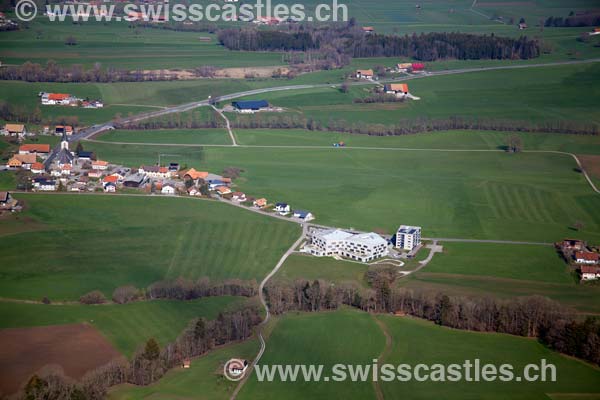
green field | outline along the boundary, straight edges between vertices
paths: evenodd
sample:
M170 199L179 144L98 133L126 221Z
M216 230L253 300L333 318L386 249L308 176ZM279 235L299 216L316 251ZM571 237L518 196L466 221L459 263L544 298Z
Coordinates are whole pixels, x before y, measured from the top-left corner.
M454 399L475 398L498 399L512 398L519 399L546 399L546 393L596 393L600 391L595 383L600 377L600 370L589 365L560 355L545 348L534 340L508 335L459 331L437 326L422 320L384 316L375 317L384 324L392 339L390 347L386 347L381 330L370 315L355 311L343 310L321 314L286 314L276 325L267 342L267 349L261 361L261 365L292 364L309 364L324 365L324 376L332 376L331 366L336 363L370 365L374 357L392 365L407 364L414 366L420 363L448 365L454 363L463 364L465 360L480 359L482 364L491 363L498 366L505 363L514 364L515 374L520 375L525 364L540 363L543 358L557 367L557 382L457 382L453 383L427 382L379 382L385 398L429 399L439 397ZM369 377L367 382L301 382L258 382L254 373L240 393L239 399L312 398L344 398L355 399L376 398Z
M29 209L18 217L23 228L11 218L0 221L0 235L7 231L0 243L0 251L2 255L0 297L37 299L47 296L53 300L76 299L81 295L95 289L101 290L109 297L117 286L128 285L144 287L159 280L181 277L196 278L207 276L215 280L233 278L261 280L300 233L294 224L267 218L223 204L192 199L177 198L76 195L19 195ZM30 232L18 233L27 226L31 226Z
M454 116L535 122L558 121L575 121L600 124L600 113L595 105L600 101L600 90L595 84L600 78L600 64L591 64L493 71L443 76L434 76L408 81L410 92L421 99L397 103L355 104L352 99L368 95L366 87L356 87L344 94L337 88L308 89L267 93L263 97L276 106L285 107L289 113L299 113L326 123L331 120L344 120L350 124L357 122L388 125L398 123L402 120L423 118L444 119Z
M311 281L317 279L322 279L332 282L342 282L346 281L364 283L364 275L367 270L367 266L360 263L341 261L328 257L319 258L307 255L295 254L288 257L283 266L274 278L277 281L293 281L297 279L306 279Z
M423 227L426 237L446 237L542 241L551 242L573 234L570 228L577 220L585 221L585 228L577 235L595 240L600 238L600 221L595 210L600 203L600 197L592 191L582 175L576 171L573 159L567 155L536 153L509 154L502 152L486 152L404 151L355 149L249 148L206 148L202 150L179 147L169 147L91 143L86 146L114 162L136 165L153 161L158 152L180 154L180 161L197 168L219 171L230 165L245 169L238 183L240 189L253 196L266 196L269 200L290 202L293 208L309 209L321 224L393 232L399 224L416 224Z
M221 373L224 365L230 358L253 359L260 345L257 340L253 339L237 344L229 345L225 347L216 349L205 355L192 361L190 368L186 370L177 368L170 371L157 383L144 387L140 387L129 385L120 385L110 390L108 400L140 400L144 399L163 400L184 399L211 400L228 399L235 388L236 384L227 380Z
M165 143L188 144L231 144L231 139L225 129L162 129L158 130L118 130L108 131L94 138L99 141L116 142L139 143Z
M193 318L202 317L209 319L215 319L219 312L234 308L242 304L247 300L237 297L210 297L191 301L148 301L119 305L102 305L94 306L73 304L65 305L47 305L6 302L0 301L0 329L7 328L29 327L78 323L88 323L97 328L119 351L128 356L132 355L136 349L151 337L155 338L160 344L164 345L174 340Z
M373 136L332 132L311 131L296 129L234 129L238 144L249 145L274 146L330 146L334 143L344 142L347 147L374 147L418 149L458 149L503 150L507 143L508 137L514 135L521 137L524 150L562 151L578 154L600 154L600 136L535 133L518 133L468 130L445 131L399 136Z

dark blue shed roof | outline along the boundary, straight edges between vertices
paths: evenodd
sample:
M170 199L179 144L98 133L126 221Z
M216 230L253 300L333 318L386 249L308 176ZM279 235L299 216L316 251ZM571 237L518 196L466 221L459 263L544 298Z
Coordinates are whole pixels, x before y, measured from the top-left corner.
M265 100L248 100L246 101L236 101L232 102L232 104L235 108L242 109L259 110L257 109L268 107L269 103Z

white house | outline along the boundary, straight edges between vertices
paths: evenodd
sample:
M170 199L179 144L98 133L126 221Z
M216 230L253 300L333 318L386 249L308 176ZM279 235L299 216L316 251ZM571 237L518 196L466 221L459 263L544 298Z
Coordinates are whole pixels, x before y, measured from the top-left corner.
M138 168L138 173L143 174L149 177L156 178L169 178L171 175L171 173L167 167L155 166L140 166L139 170Z
M575 252L575 257L576 263L581 264L593 265L598 264L600 258L600 254L586 251Z
M314 216L310 212L303 210L294 210L293 215L293 217L301 219L306 221L310 221L314 219Z
M169 185L163 185L161 192L163 194L170 195L174 195L175 193L175 189L173 186Z
M275 210L277 212L282 215L286 215L289 214L291 209L289 204L285 203L276 203Z
M116 186L114 183L110 182L105 184L104 185L104 192L109 193L115 193L116 191Z
M55 181L45 180L41 180L35 184L34 185L38 190L43 191L55 191L56 189L56 183Z
M232 193L232 200L234 201L241 202L245 202L246 200L246 195L242 192L238 192L240 191Z
M595 280L600 279L600 267L594 266L582 266L581 269L581 280L584 281Z
M387 241L377 234L372 232L355 234L337 229L328 229L326 230L318 230L311 234L311 243L305 248L312 254L319 257L336 255L361 262L368 262L378 258L385 257L388 253L388 245Z
M109 164L107 161L98 160L92 162L92 169L94 170L103 171L107 169Z
M361 79L372 79L374 75L374 73L372 69L357 69L355 74L356 78Z
M396 247L402 249L410 251L421 244L421 227L413 226L401 225L397 231L396 236Z

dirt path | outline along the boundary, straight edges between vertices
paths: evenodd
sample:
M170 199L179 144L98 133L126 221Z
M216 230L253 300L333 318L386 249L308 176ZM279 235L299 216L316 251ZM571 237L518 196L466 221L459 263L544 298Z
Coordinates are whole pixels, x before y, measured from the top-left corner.
M212 108L224 119L226 123L226 127L229 134L232 142L232 146L238 146L235 136L231 128L230 122L229 120L222 111L218 109L213 105L212 104Z
M380 368L382 364L392 351L393 340L389 332L387 325L378 319L376 315L370 314L372 318L381 330L385 338L385 346L381 353L377 358L377 363ZM376 395L378 400L384 400L384 396L380 384L378 380L373 380L372 382L374 389Z

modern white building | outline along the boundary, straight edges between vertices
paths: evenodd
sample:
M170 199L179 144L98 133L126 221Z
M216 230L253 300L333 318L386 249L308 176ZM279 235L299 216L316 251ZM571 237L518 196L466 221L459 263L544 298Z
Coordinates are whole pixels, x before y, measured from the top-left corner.
M377 234L372 232L356 234L337 229L315 230L311 236L311 243L307 247L308 252L316 256L333 256L335 255L362 262L368 262L378 258L385 257L388 253L388 245L387 241Z
M396 247L402 249L410 251L421 244L421 227L413 226L401 225L397 231L396 238Z

